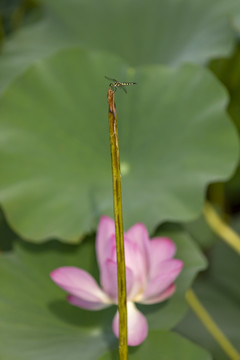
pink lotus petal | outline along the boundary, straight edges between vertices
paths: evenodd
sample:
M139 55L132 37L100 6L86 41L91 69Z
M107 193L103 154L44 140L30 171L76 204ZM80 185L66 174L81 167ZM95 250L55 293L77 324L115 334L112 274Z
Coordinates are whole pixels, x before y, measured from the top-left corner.
M110 237L115 234L115 225L114 220L109 217L105 216L102 216L100 220L98 227L97 235L96 240L96 251L99 267L101 267L102 263L105 261L106 257L105 248L106 250L106 245Z
M131 346L135 346L139 345L144 341L147 336L148 332L148 326L147 321L145 317L136 307L133 302L128 302L127 305L127 310L128 318L127 322L128 332L128 345ZM119 338L119 313L117 312L113 320L113 331L117 338L118 336Z
M117 269L117 263L109 259L103 264L101 274L101 283L104 290L112 300L116 303L117 303L118 295L118 290ZM132 271L127 266L126 269L126 274L127 296L132 290L132 288L134 284L134 277Z
M129 240L126 235L125 240L125 256L126 266L130 268L131 269L134 276L134 282L129 300L133 299L139 292L143 292L145 288L147 281L147 274L148 276L146 265L145 258L136 243L129 241Z
M133 300L138 293L144 291L147 280L147 272L146 272L144 259L137 245L137 244L130 242L125 235L124 239L125 251L125 261L126 269L129 269L131 271L131 275L126 272L127 284L127 290L128 300ZM101 267L101 278L102 280L106 275L106 270L104 267L107 261L111 260L115 263L117 263L117 256L116 252L115 235L114 238L111 238L108 243L108 246L110 250L106 251L109 257ZM106 290L106 286L104 285L105 292L109 294L110 293ZM101 283L102 284L104 283L101 279Z
M125 258L126 264L133 272L136 278L141 278L144 284L146 282L147 274L147 269L144 267L146 266L145 262L145 258L140 250L139 246L135 243L130 241L126 235L125 240Z
M126 237L133 243L137 245L141 253L145 263L145 267L148 271L150 264L149 265L150 260L149 258L150 254L150 242L147 229L146 228L144 224L140 223L138 223L130 228L126 233Z
M140 303L147 305L153 304L161 302L165 300L174 294L176 288L175 284L171 284L165 291L161 292L159 296L154 297L145 299L138 301Z
M101 263L101 267L103 264L107 259L111 259L112 261L116 261L116 238L114 233L113 235L111 235L106 243L105 248L105 252L104 250L105 255L101 258L105 260ZM100 269L101 271L101 268Z
M68 302L73 305L84 309L91 310L101 310L113 304L111 303L107 304L107 303L98 302L94 302L88 301L81 299L76 296L72 295L69 295L67 298Z
M183 267L183 262L180 260L176 259L172 259L160 263L158 269L158 275L154 278L150 280L145 291L142 296L143 301L146 300L150 299L154 297L159 297L162 293L164 291L172 284L177 277L181 271Z
M141 284L139 286L143 288L145 286L147 279L147 269L145 268L146 264L145 263L145 259L136 243L132 242L125 235L124 239L125 255L125 263L127 268L131 269L134 276L134 281L136 281ZM116 263L117 260L116 253L116 246L115 244L114 255L113 259Z
M75 267L61 267L51 272L50 276L55 283L63 289L69 293L76 296L84 301L97 302L109 303L110 300L107 296L101 289L95 280L90 274L83 270Z
M162 237L157 237L150 240L150 275L149 273L150 278L152 278L156 276L158 271L158 264L163 261L170 259L175 255L176 251L176 247L172 240L168 238Z

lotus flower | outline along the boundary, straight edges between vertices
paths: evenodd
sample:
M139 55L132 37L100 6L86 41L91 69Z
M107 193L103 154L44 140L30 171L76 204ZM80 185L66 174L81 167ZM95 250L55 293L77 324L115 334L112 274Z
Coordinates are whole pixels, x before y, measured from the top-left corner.
M174 281L182 270L183 262L177 259L172 259L176 251L175 245L169 238L163 237L154 237L150 241L146 227L143 224L139 223L129 229L124 235L126 269L128 330L128 345L133 346L138 345L144 341L148 332L148 326L146 318L137 308L135 303L140 303L149 305L161 302L170 297L175 291L175 286ZM115 236L115 228L114 221L110 218L105 216L100 219L98 229L96 243L96 249L97 257L100 273L100 278L101 288L89 273L81 269L74 267L61 267L53 271L50 275L52 279L56 284L69 293L67 300L73 305L89 310L99 310L118 303L117 266ZM113 320L113 331L118 338L119 333L119 314L117 312Z

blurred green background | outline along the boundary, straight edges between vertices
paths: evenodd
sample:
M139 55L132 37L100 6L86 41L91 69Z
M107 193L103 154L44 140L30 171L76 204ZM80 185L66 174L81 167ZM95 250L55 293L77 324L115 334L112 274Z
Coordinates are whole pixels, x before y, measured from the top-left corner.
M146 351L150 360L163 350L166 359L206 359L225 360L230 358L213 339L191 310L187 310L184 294L191 285L208 311L239 352L239 306L238 255L218 238L205 222L202 213L205 200L209 200L232 227L239 230L240 190L239 144L240 116L240 58L239 54L240 0L154 0L108 1L84 0L20 1L0 0L0 202L2 210L0 221L0 276L1 280L0 301L0 358L6 360L61 359L95 359L115 357L108 351L118 346L111 331L112 309L97 314L70 307L65 301L63 292L55 288L47 274L57 266L73 265L85 268L98 279L94 249L94 238L99 219L103 214L113 216L106 92L109 87L105 75L124 81L137 81L137 86L128 88L127 96L119 90L116 95L121 160L124 225L126 229L140 221L146 224L151 235L168 233L178 244L178 256L186 262L177 293L167 302L142 311L146 314L151 330L148 342L130 353L130 358L140 359Z

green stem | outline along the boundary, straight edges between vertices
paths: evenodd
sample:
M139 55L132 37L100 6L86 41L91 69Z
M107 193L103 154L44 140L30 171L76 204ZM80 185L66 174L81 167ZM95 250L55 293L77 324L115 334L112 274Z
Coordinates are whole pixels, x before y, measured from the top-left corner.
M203 324L208 330L215 340L216 340L219 345L231 360L238 360L240 359L240 355L238 351L234 347L226 337L224 334L211 317L210 315L203 306L197 297L193 290L189 289L186 294L186 298L188 302L192 309Z
M125 258L124 251L124 236L123 227L122 210L121 187L120 162L119 153L118 135L116 111L114 96L114 91L110 89L108 91L109 115L109 126L110 142L112 165L112 176L113 188L114 208L115 228L116 238L117 259L118 281L118 299L119 321L119 360L128 360L127 332L127 315L126 292Z
M240 236L219 217L217 213L209 202L206 202L205 204L203 213L207 222L213 231L224 241L230 246L239 254L240 254Z

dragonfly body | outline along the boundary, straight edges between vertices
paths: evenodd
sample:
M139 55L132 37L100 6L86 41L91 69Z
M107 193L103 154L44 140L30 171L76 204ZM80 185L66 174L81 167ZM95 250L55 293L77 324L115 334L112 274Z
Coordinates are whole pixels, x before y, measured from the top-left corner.
M125 93L127 93L126 88L125 90L125 86L133 85L137 85L136 84L135 82L120 82L115 79L110 78L106 76L105 77L106 79L112 81L112 82L108 85L112 88L114 92L116 91L118 87L124 90Z

